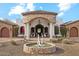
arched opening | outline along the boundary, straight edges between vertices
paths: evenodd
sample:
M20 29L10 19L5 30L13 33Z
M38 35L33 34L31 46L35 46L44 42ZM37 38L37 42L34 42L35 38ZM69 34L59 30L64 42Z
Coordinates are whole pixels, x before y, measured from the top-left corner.
M25 30L24 32L24 26L21 26L20 30L20 34L24 34Z
M31 18L30 23L33 23L31 22L38 19L42 19L47 21L48 22L52 22L50 20L44 17L36 17L32 19Z
M1 37L10 37L9 30L7 27L3 27L1 30Z
M55 35L58 35L59 33L59 27L58 26L54 26L54 31Z
M48 33L48 27L45 27L45 33Z
M34 27L31 28L31 33L34 33Z
M43 29L44 29L43 25L39 24L35 26L36 33L36 37L39 33L39 36L42 36L43 34Z
M49 36L48 31L48 27L45 27L44 30L45 36L48 37Z
M70 37L78 37L78 29L76 27L72 27L70 30Z
M48 29L50 28L48 28L50 20L46 18L42 17L37 17L33 18L31 21L30 19L30 24L31 28L30 35L32 37L37 37L39 35L41 37L47 37L49 33L47 32L49 32ZM44 27L45 26L47 27Z
M35 33L34 27L31 27L31 35L30 33L31 37L34 37L35 36L34 33L35 35L34 31Z

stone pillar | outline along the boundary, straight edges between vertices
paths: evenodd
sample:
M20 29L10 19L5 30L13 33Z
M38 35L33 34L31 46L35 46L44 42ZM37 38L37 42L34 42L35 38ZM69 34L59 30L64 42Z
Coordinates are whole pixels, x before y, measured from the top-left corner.
M26 33L27 35L26 31L27 32L26 28L26 24L24 24L24 30L25 34L24 32L24 38L26 38Z
M50 36L50 38L51 40L54 35L54 26L51 22L49 26L50 26L49 32Z
M26 23L26 39L29 39L30 37L30 24L28 23Z
M59 36L61 36L60 27L60 25L58 25L59 29Z
M49 27L50 25L49 35L50 33L50 39L52 39L52 23L50 23Z
M18 36L20 33L20 27L19 25L18 32Z
M52 24L52 36L55 36L55 33L54 30L55 32L54 28L54 24Z

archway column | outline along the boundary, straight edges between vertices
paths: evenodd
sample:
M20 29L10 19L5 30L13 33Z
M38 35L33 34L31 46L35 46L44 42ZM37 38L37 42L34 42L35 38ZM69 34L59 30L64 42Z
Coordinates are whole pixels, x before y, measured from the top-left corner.
M50 25L49 35L50 33L50 39L52 39L52 23L50 23L49 27Z
M18 34L19 36L20 34L20 27L19 25Z
M30 37L30 24L28 22L24 25L25 29L25 35L26 39L29 39Z
M54 37L55 36L54 27L56 25L52 24L52 36Z
M61 32L60 29L61 31L60 25L58 25L59 29L59 36L61 36Z
M49 29L50 28L49 30L50 38L51 40L54 35L54 24L50 23L49 27L50 25Z

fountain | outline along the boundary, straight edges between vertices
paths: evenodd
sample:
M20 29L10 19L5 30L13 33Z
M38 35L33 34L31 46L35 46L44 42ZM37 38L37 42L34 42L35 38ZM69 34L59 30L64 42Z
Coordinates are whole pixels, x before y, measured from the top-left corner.
M41 42L38 34L38 38L37 45L39 48L41 46Z
M43 40L43 35L42 38L38 35L40 34L38 34L37 42L33 43L35 42L31 43L28 43L24 44L23 49L24 52L30 54L45 54L52 53L56 51L56 46L54 44L46 42Z

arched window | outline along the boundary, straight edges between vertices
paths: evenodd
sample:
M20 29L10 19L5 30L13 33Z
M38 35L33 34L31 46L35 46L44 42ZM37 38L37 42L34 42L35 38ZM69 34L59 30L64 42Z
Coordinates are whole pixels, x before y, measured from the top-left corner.
M24 34L24 26L21 26L20 30L20 34Z
M48 27L45 27L45 33L48 33Z
M31 28L31 33L34 33L34 27Z

